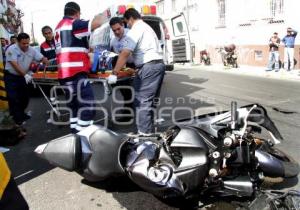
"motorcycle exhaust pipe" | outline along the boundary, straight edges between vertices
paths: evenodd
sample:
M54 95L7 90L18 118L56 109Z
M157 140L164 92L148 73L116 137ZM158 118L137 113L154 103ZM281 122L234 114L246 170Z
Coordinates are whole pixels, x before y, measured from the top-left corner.
M249 177L239 177L237 178L232 180L228 180L224 181L225 194L226 193L230 195L234 195L240 197L249 196L249 197L253 195L254 190L253 187L253 183L251 182Z

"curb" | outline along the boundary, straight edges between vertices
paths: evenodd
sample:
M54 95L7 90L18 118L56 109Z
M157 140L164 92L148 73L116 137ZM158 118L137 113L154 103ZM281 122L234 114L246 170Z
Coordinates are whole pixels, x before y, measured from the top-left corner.
M219 72L233 74L249 76L250 76L273 79L284 80L300 81L300 71L299 69L295 69L289 72L285 71L287 70L282 69L281 68L279 72L271 71L265 71L266 68L262 67L245 66L241 66L238 68L228 68L221 65L212 65L208 66L198 65L187 64L183 65L176 64L175 67L181 69L185 68L194 69L205 70L203 71Z

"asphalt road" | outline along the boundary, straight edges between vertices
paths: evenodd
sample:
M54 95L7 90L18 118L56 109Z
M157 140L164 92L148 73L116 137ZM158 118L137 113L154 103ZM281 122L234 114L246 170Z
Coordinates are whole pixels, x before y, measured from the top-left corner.
M46 122L48 118L46 112L49 108L43 97L33 97L29 109L33 111L33 117L27 124L28 136L16 146L10 148L10 152L6 153L6 157L16 180L31 209L49 210L56 209L153 209L176 209L163 203L149 193L144 192L126 178L114 179L91 184L84 182L80 176L75 173L70 173L54 167L34 155L33 151L38 145L68 133L68 127L51 125ZM237 75L206 71L200 69L189 69L188 67L184 69L180 68L166 74L161 95L160 108L164 108L161 113L167 121L164 125L171 124L171 113L177 118L184 118L194 114L204 114L210 112L229 109L230 103L234 99L240 106L253 103L259 103L266 107L269 114L286 140L279 146L300 162L300 105L300 83L296 82ZM113 126L114 131L128 132L133 130L133 126ZM300 185L297 179L277 188L292 187L300 190ZM97 88L97 94L101 93L101 89ZM196 113L191 113L190 107Z

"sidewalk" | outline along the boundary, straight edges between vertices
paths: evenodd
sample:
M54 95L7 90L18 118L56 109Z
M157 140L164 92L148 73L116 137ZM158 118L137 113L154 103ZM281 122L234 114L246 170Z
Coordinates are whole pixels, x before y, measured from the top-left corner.
M219 64L215 64L208 66L203 65L187 64L181 65L176 63L175 67L181 69L185 68L198 69L200 70L220 72L233 74L246 75L259 77L277 79L283 80L287 80L300 81L300 70L298 69L293 70L289 72L283 69L282 70L281 68L279 72L271 71L265 71L267 67L262 67L250 66L242 65L238 68L232 68L224 67L223 65Z

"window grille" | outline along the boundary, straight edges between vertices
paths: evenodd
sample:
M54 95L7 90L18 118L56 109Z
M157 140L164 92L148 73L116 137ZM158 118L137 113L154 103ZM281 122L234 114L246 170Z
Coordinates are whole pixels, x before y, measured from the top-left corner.
M226 10L226 0L217 0L218 6L218 27L225 27L225 26L226 22L225 24Z
M270 7L271 17L273 17L273 18L279 15L283 14L284 10L284 0L271 0L270 3Z

